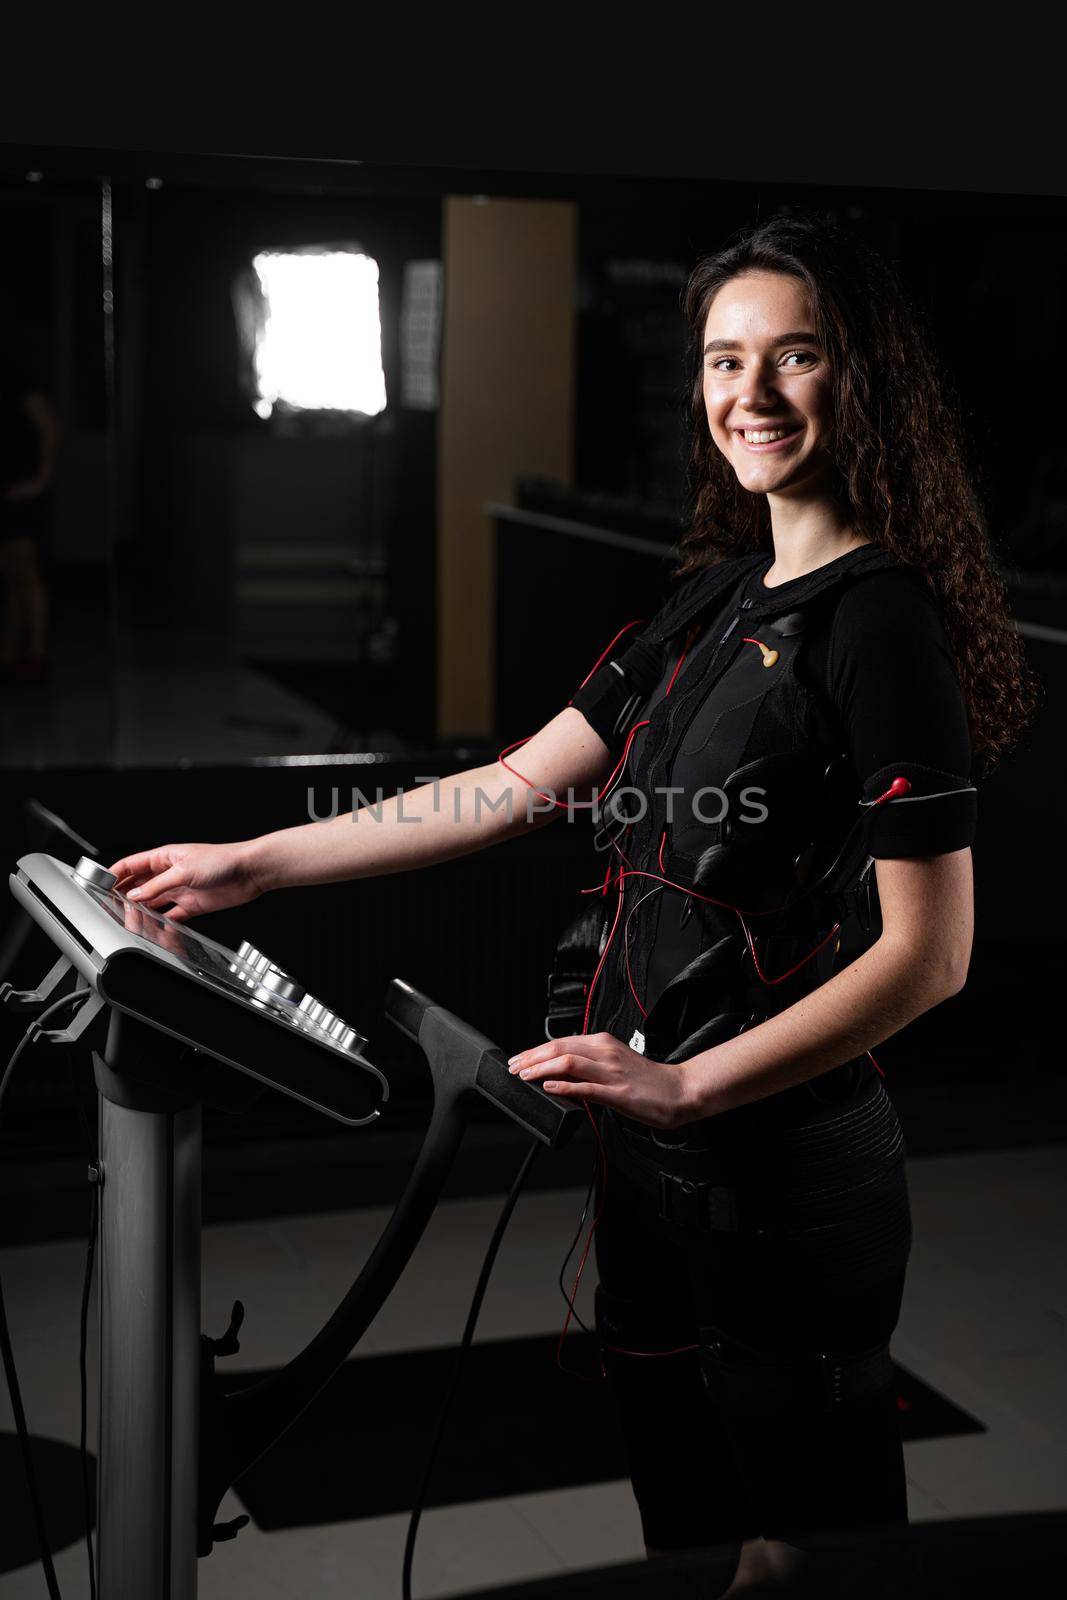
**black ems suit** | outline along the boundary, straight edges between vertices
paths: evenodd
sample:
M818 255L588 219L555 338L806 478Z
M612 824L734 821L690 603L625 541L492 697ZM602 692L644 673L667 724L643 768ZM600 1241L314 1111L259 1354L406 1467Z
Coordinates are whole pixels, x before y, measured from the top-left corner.
M869 946L877 913L873 860L949 853L972 843L976 813L964 701L941 615L920 574L871 544L780 586L764 586L769 554L727 560L685 582L641 633L620 645L571 702L619 757L630 752L595 839L615 874L561 941L548 997L550 1035L606 1030L657 1061L685 1061L790 1006ZM608 1164L597 1233L597 1321L606 1369L617 1395L646 1543L669 1548L907 1519L905 1480L888 1344L898 1318L911 1233L900 1123L871 1058L866 1055L789 1090L666 1133L608 1111L600 1117ZM908 779L909 793L876 804L898 776Z

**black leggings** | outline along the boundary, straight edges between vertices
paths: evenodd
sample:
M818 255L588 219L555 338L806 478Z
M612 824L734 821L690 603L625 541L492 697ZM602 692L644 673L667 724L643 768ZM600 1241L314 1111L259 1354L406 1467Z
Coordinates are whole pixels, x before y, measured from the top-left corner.
M735 1148L733 1174L748 1167L753 1177L735 1185L740 1203L750 1199L748 1231L708 1232L661 1219L657 1198L618 1166L619 1123L602 1118L609 1163L596 1242L600 1339L630 1351L682 1351L644 1359L604 1349L604 1364L619 1406L631 1474L647 1545L662 1549L729 1543L762 1534L802 1543L805 1532L907 1521L905 1477L894 1386L830 1407L808 1402L721 1405L705 1384L706 1351L714 1343L723 1358L757 1368L825 1353L843 1358L886 1345L898 1320L911 1237L902 1137L891 1102L878 1082L861 1099L824 1116L817 1126L771 1135L749 1159ZM721 1159L701 1153L690 1160L686 1175L723 1177ZM677 1172L679 1158L668 1154L661 1161Z

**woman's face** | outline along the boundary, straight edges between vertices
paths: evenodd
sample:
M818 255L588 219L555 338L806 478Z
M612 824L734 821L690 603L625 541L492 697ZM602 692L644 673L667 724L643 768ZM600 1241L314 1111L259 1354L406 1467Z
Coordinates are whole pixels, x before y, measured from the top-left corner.
M791 495L817 490L827 474L832 416L832 388L828 363L815 338L807 290L797 278L783 274L758 271L731 279L717 292L709 308L704 331L703 395L711 436L733 468L741 485L750 492Z

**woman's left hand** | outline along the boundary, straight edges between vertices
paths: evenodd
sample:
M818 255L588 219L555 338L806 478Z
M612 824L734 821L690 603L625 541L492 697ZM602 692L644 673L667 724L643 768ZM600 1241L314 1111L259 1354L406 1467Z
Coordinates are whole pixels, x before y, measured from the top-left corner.
M684 1064L667 1064L649 1060L608 1033L561 1037L510 1057L509 1070L554 1095L604 1105L638 1121L660 1128L673 1128L696 1118L700 1112L690 1102Z

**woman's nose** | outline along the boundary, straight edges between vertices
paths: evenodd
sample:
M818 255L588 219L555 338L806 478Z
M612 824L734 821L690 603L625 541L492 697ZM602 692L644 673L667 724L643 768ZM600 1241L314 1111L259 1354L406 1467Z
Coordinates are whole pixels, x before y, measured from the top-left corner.
M761 363L756 363L749 367L739 402L742 408L756 411L764 409L773 404L777 398L773 383L773 370Z

